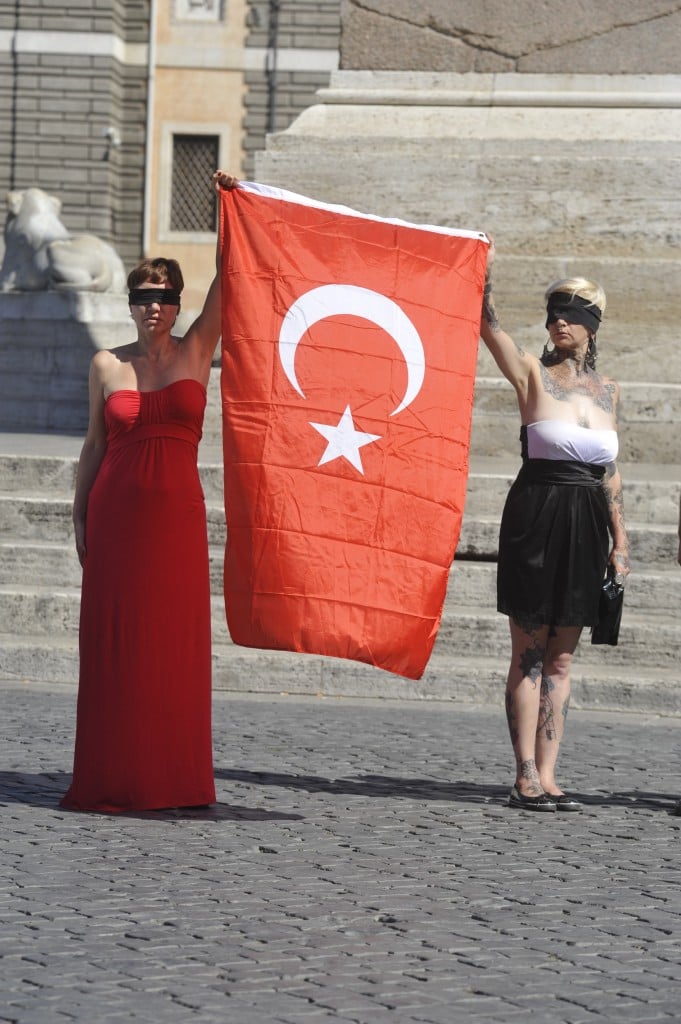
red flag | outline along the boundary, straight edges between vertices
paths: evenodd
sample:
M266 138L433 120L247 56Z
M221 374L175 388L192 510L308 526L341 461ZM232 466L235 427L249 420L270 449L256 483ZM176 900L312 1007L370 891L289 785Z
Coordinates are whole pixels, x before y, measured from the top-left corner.
M449 571L460 532L468 468L468 453L487 240L482 233L421 226L366 216L343 207L328 206L282 190L246 183L221 196L223 311L222 391L227 529L225 593L228 628L235 644L353 658L413 679L423 675L439 627Z

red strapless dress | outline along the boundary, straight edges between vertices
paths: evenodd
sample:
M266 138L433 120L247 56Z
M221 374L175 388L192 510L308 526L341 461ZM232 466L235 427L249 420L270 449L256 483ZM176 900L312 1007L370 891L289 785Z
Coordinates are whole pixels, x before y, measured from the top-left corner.
M80 671L73 781L61 804L69 809L112 812L206 804L215 800L212 758L210 596L205 502L196 465L207 395L201 383L186 378L155 392L119 391L110 396L105 407L108 447L89 497L86 530L87 553L83 572L80 627Z

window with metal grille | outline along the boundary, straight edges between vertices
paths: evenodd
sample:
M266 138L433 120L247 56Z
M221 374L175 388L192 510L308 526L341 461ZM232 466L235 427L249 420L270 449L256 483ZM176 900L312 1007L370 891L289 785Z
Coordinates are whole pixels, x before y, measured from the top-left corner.
M217 22L223 17L224 13L222 9L224 4L215 0L175 0L173 13L174 15L174 20L210 21Z
M170 230L182 232L213 232L216 228L216 202L210 183L212 174L218 166L219 154L219 137L212 135L178 135L173 135L172 158L172 180Z

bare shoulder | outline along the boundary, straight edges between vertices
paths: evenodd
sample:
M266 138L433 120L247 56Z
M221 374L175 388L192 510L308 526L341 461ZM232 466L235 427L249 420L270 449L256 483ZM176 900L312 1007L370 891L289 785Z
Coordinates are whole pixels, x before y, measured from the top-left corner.
M138 347L136 342L135 342L109 349L100 349L92 358L92 363L102 368L111 367L116 367L123 363L129 362L138 352Z
M90 373L104 385L120 370L121 364L129 362L135 353L136 344L131 344L111 349L101 349L92 356Z
M117 362L114 354L114 350L103 349L98 351L92 356L91 363L91 371L97 376L101 377L106 374L109 369Z

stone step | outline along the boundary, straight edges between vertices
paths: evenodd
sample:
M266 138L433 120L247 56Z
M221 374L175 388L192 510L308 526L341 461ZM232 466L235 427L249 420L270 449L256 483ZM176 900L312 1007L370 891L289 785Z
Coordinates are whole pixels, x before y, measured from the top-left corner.
M0 585L16 587L39 584L44 587L60 588L58 587L76 588L80 587L81 571L73 541L50 542L37 539L33 541L8 539L0 541Z
M72 502L70 498L25 497L19 494L0 494L0 540L6 540L17 537L26 540L41 540L49 542L68 542L72 540ZM222 543L225 532L224 507L214 503L206 503L209 532L209 538L212 543Z
M77 637L79 624L80 598L80 588L66 587L55 588L33 585L23 585L19 587L10 585L0 585L0 620L17 635L29 634L62 637L69 635ZM212 632L216 642L230 642L226 627L223 598L215 594L211 601Z
M80 588L82 574L73 541L53 542L0 540L0 586L11 586L17 588L39 585L45 588L61 589ZM216 594L222 591L224 545L213 545L210 550L211 587Z
M68 543L72 538L71 503L68 499L27 498L19 495L0 495L0 540L7 541L19 536L24 539ZM632 565L668 564L674 559L677 545L676 526L670 523L639 523L629 517L628 528ZM498 516L490 517L474 516L468 512L464 517L457 551L458 557L489 559L496 557L498 540ZM225 533L224 510L221 505L207 503L207 516L209 544L218 545L224 542Z
M222 565L225 534L221 445L206 438L200 446L200 469L207 500L213 604L214 687L265 692L284 690L291 692L500 700L503 691L509 647L507 620L495 612L495 561L499 519L506 493L519 465L518 455L496 457L473 455L462 534L445 605L441 629L427 673L419 683L412 683L354 662L236 648L228 638L222 598ZM13 636L0 636L0 676L75 683L77 677L77 638L80 572L72 540L71 507L76 465L83 437L71 435L18 436L16 445L0 436L0 611L0 629L14 629ZM574 703L671 712L669 674L678 658L681 639L673 611L679 607L681 576L676 567L679 466L637 463L623 467L634 571L628 585L620 647L592 648L586 635L578 651ZM483 393L493 415L509 405L505 382L490 380ZM672 617L659 615L658 609L672 609ZM489 656L480 660L480 649Z
M628 578L626 589L626 602L627 614L648 615L675 615L681 607L681 572L675 561L656 569L644 566L637 567ZM471 608L480 608L490 612L496 610L496 581L497 567L496 562L481 562L456 559L450 576L445 606L446 614L459 615Z
M593 666L595 670L603 665L646 665L651 668L666 668L672 673L676 672L675 661L681 653L681 624L674 614L644 614L631 612L627 604L623 613L619 644L615 647L591 644L589 629L584 630L576 654L581 664ZM456 607L455 614L444 614L437 640L437 649L452 654L457 652L473 656L476 650L500 656L509 648L508 620L491 608Z
M213 689L233 692L307 694L345 697L438 700L496 706L503 715L503 694L508 664L507 657L465 656L434 651L423 678L417 681L407 680L359 663L330 658L245 648L232 645L213 644ZM671 685L668 670L649 668L633 670L627 665L598 666L598 671L576 660L572 676L572 706L576 708L626 711L670 715L681 713L681 688ZM8 680L74 684L78 681L78 654L75 640L68 638L0 634L0 679Z
M621 385L618 413L619 439L619 463L628 465L653 460L657 463L679 463L678 446L675 442L681 418L681 384L626 383ZM476 386L471 437L471 456L517 456L520 450L518 409L514 389L501 377L479 377ZM493 367L485 367L491 373Z
M625 514L628 521L674 527L678 524L679 506L679 492L681 485L681 467L677 464L656 465L624 462L619 465L623 481ZM472 457L467 489L464 519L483 517L500 518L508 490L520 466L520 459L503 455L498 457Z
M77 454L35 454L28 452L19 454L0 451L0 491L4 493L22 493L28 496L73 496L78 459ZM77 447L75 439L64 437L59 440L61 448ZM11 447L12 441L4 434L2 440L5 449ZM42 438L36 437L35 442L36 446L42 446ZM30 445L28 438L24 443Z
M50 436L46 439L21 435L20 453L6 451L13 443L10 435L0 435L0 493L6 497L21 496L32 501L59 500L70 504L73 496L80 439L61 436ZM620 460L625 492L625 510L628 518L658 524L677 524L681 466L677 463L648 463ZM506 424L503 413L499 412L500 421L506 425L498 427L505 436L512 436L513 452L493 455L471 455L466 504L466 516L500 516L507 491L520 465L517 418L512 418ZM199 451L199 468L203 489L208 503L222 503L224 478L221 447L204 440ZM31 445L55 449L47 454L30 453ZM505 387L496 389L496 396L503 404L509 396ZM7 533L7 526L0 519L0 533ZM473 434L478 429L474 423Z
M678 358L679 331L674 329L676 318L675 306L667 296L677 296L681 287L681 273L678 260L636 262L634 272L621 261L561 261L507 256L495 272L495 293L502 323L518 344L539 356L547 337L542 296L548 281L575 271L602 281L610 295L604 323L599 333L599 371L616 379L625 393L636 387L645 388L654 396L651 385L681 385L681 362ZM25 325L16 339L0 337L0 429L7 431L69 431L82 440L88 417L87 377L89 360L96 349L91 340L81 339L65 361L62 345L57 355L44 352L39 346L28 355L25 350ZM217 366L212 370L205 424L206 434L213 442L220 441L220 372ZM618 309L617 289L609 289L606 279L621 272L640 276L649 290L638 290L627 283L627 304ZM501 378L492 357L481 342L477 361L476 403L487 378ZM44 368L37 378L24 372L27 360ZM651 450L644 449L646 459L657 458ZM625 440L630 426L623 421ZM108 330L109 343L116 341ZM4 295L5 302L17 297Z
M676 528L670 525L646 525L634 522L629 518L627 526L631 564L634 569L640 566L667 566L675 560L678 549L678 540ZM498 518L490 519L478 518L464 520L457 550L457 558L495 559L498 553L498 537L499 527Z
M644 664L650 667L667 668L674 673L681 657L681 622L673 612L648 614L633 610L627 601L621 629L620 644L614 648L591 645L589 630L585 631L579 645L579 661L596 666L618 664ZM78 589L56 589L35 587L17 588L0 585L0 620L18 636L26 634L63 637L67 634L77 637L80 602ZM508 623L506 617L497 613L492 603L479 607L461 604L453 600L446 604L436 643L436 650L471 656L481 650L501 657L508 647ZM213 643L218 645L230 642L225 620L224 605L220 596L214 595L211 602Z
M681 383L671 382L676 361L681 362L675 353L671 361L669 378L664 382L620 383L619 424L620 461L634 462L679 463L678 446L675 442L678 427L681 422ZM517 459L520 452L519 435L520 423L515 392L509 383L501 376L488 352L481 346L479 357L479 372L476 380L471 439L471 456L504 456ZM211 382L211 393L204 421L204 444L219 449L221 442L221 407L217 391L217 383L214 378ZM615 367L609 366L603 371L621 381ZM543 337L536 350L539 355L544 342ZM651 361L656 357L650 352Z
M676 352L661 359L653 350L648 353L648 368L660 372L659 362L667 363L668 375L664 382L622 382L619 411L620 459L622 463L652 462L659 464L679 463L678 447L675 443L678 425L681 421L681 383L673 383L677 360ZM479 366L475 389L471 439L471 457L505 457L516 460L519 456L519 421L515 393L507 381L503 379L485 348L481 346L478 362ZM44 436L36 435L35 443L39 450L30 458L30 435L22 435L26 454L20 456L12 452L12 435L5 434L0 439L5 450L0 466L0 481L16 479L9 487L21 486L30 490L61 489L72 491L76 467L69 464L79 453L83 438L78 435L64 436L62 445L71 455L50 456L43 454ZM204 424L204 436L199 452L202 461L207 457L221 463L222 431L218 371L213 370ZM608 372L622 381L615 367L608 367Z
M0 455L0 494L8 498L24 498L32 502L51 501L60 503L56 514L62 515L64 508L72 502L77 461L62 457ZM661 525L675 525L678 521L678 508L681 466L674 464L650 465L621 462L624 487L625 510L628 518ZM500 516L507 492L520 466L519 456L502 455L496 456L472 456L468 481L465 511L466 518L481 516ZM199 467L202 484L208 504L223 504L224 476L220 453L215 449L206 447L203 451ZM7 525L1 525L0 533L7 533Z
M81 571L73 543L58 543L1 541L0 546L0 586L18 592L29 591L36 587L61 592L65 590L80 591ZM656 568L643 564L634 568L627 585L627 607L631 612L655 614L664 609L672 611L681 607L681 575L674 561ZM475 607L496 608L496 562L456 558L450 577L445 607L449 609ZM222 595L224 549L222 545L212 545L209 551L211 590L215 596Z

